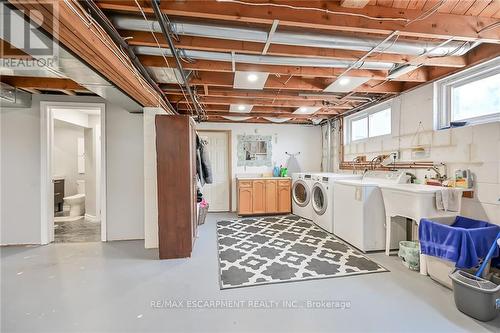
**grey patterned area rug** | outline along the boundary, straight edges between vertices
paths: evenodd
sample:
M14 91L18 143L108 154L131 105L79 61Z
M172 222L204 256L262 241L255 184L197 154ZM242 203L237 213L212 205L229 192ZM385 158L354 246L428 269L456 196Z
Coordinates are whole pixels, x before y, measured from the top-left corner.
M275 283L287 282L381 272L388 272L385 268L367 258L358 251L335 238L309 221L294 215L275 216L218 221L217 227L220 281L220 288L225 289Z

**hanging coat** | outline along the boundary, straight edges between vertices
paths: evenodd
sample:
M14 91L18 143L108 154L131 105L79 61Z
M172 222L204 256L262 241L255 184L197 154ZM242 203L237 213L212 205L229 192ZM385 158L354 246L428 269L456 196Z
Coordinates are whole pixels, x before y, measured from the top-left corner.
M208 149L207 151L206 143L201 140L197 134L196 141L196 156L197 162L196 160L197 173L202 187L205 183L212 184L213 180L211 165L208 154Z

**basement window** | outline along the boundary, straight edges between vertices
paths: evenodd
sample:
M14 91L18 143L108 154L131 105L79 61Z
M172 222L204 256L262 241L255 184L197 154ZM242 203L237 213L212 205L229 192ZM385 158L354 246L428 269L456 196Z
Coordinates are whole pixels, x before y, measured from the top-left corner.
M345 139L346 143L352 142L375 137L391 134L391 107L386 102L383 105L377 106L371 109L354 115L345 119L346 128L345 135Z
M497 59L492 62L479 66L436 83L437 103L437 120L436 129L443 129L451 126L453 122L466 122L466 125L472 125L482 123L500 121L500 59Z

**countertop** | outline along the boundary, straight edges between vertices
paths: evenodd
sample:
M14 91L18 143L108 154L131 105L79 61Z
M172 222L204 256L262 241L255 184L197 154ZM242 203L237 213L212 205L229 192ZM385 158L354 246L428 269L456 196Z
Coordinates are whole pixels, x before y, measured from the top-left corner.
M289 180L292 178L290 177L236 177L237 180Z

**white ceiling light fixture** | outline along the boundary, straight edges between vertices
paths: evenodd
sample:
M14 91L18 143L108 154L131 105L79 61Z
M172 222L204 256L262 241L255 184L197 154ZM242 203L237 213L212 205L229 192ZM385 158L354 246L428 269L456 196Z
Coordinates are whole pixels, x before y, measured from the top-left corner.
M303 106L301 107L300 107L293 112L293 114L312 114L318 111L322 107Z
M288 121L292 119L293 118L286 118L270 117L262 117L265 119L271 122L276 123L283 123Z
M336 80L323 90L326 92L350 92L371 79L372 78L366 77L358 77L346 76L342 76Z
M339 82L339 85L344 86L350 83L350 78L348 77L343 77L339 80L338 84Z
M224 118L228 120L235 121L244 121L254 118L252 117L236 116L221 116Z
M247 80L250 82L256 82L258 80L258 76L254 73L251 73L247 75Z
M262 72L252 72L236 71L234 74L234 79L233 88L240 89L245 89L262 90L264 87L268 77L270 73Z
M241 104L230 104L230 112L244 113L248 113L252 111L253 105Z

